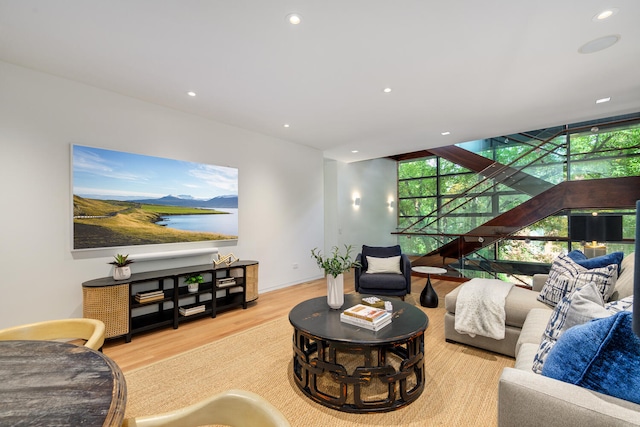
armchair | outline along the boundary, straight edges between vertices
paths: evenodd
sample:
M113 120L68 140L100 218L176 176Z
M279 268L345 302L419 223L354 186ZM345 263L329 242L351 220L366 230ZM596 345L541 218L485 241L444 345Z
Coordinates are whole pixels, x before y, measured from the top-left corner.
M404 300L405 295L411 292L411 263L408 257L402 253L399 245L388 247L374 247L363 245L362 252L357 255L356 260L362 265L354 269L355 289L358 293L388 296L399 296ZM399 266L388 258L399 257L398 262ZM375 260L371 266L369 261L373 258Z
M186 407L162 414L129 418L124 420L122 427L187 427L217 424L240 427L290 427L289 423L277 408L260 396L248 391L233 389L207 398L198 403Z
M68 319L60 319L45 321L29 324L16 326L0 330L0 340L38 340L81 339L85 341L84 346L96 350L100 350L103 345L105 337L105 325L102 321L88 318L72 318Z

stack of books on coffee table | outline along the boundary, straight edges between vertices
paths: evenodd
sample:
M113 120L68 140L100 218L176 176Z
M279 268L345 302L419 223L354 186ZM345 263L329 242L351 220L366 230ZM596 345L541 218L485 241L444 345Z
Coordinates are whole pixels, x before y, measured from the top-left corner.
M358 304L343 311L339 317L342 322L361 327L374 331L378 331L391 323L392 318L392 314L383 309L369 306L362 304Z

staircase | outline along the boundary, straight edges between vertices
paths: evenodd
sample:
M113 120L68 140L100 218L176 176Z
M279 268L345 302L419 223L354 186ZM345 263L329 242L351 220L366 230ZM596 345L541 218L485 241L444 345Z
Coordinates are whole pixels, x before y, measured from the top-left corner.
M458 261L479 250L506 238L519 239L513 234L547 217L575 209L634 209L636 201L640 199L640 177L630 177L558 182L561 176L546 176L542 179L526 173L527 168L551 161L561 166L566 160L566 146L563 138L567 129L558 127L540 131L536 134L521 134L502 137L507 141L511 138L527 149L509 164L505 165L457 146L440 147L416 153L411 153L395 159L402 160L420 157L437 156L474 172L484 178L469 188L463 194L444 203L436 210L420 217L405 227L391 234L410 236L428 236L438 242L438 248L412 261L412 265L446 265ZM529 198L516 207L495 217L463 234L446 234L447 224L455 221L455 216L450 214L486 193L500 183ZM477 268L495 272L501 270L508 274L523 274L516 268L510 270L509 262L473 259L464 264L477 263ZM527 268L532 274L541 267L538 263Z
M483 225L470 231L463 236L456 238L425 256L429 257L436 255L443 258L452 258L459 259L509 236L523 228L552 215L559 213L564 210L577 209L622 208L633 208L637 200L640 200L640 177L609 178L607 179L576 181L567 181L552 187L515 208L500 215L488 221ZM413 265L422 265L418 258Z

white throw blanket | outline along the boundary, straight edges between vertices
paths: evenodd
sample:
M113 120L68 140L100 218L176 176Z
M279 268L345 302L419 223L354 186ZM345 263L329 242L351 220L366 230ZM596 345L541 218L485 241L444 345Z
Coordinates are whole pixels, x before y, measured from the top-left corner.
M480 335L498 340L505 339L505 300L514 284L495 279L481 279L475 278L462 285L456 301L455 322L455 329L458 333L467 334L473 337Z

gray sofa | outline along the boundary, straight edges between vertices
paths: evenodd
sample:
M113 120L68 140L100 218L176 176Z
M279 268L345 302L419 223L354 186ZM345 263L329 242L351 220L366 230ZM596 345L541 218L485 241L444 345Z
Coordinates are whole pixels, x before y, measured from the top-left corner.
M448 341L454 341L515 357L515 368L504 368L499 381L498 410L498 423L499 427L558 426L640 426L640 405L536 374L532 370L533 362L552 311L550 307L537 301L537 296L546 280L546 275L535 275L532 290L514 287L506 298L506 338L501 341L479 336L473 337L459 334L454 330L456 300L459 287L445 297L445 336ZM631 294L633 287L634 253L624 258L620 273L611 299L621 299Z
M541 277L535 280L533 291L528 289L517 287L512 288L506 299L505 306L506 317L505 322L505 340L497 340L479 335L473 336L458 333L455 329L455 317L457 297L461 286L456 288L445 296L445 306L446 310L444 327L446 340L465 344L510 356L515 357L516 345L526 318L530 311L535 308L546 310L551 314L552 310L549 306L537 300L538 294L545 280Z

